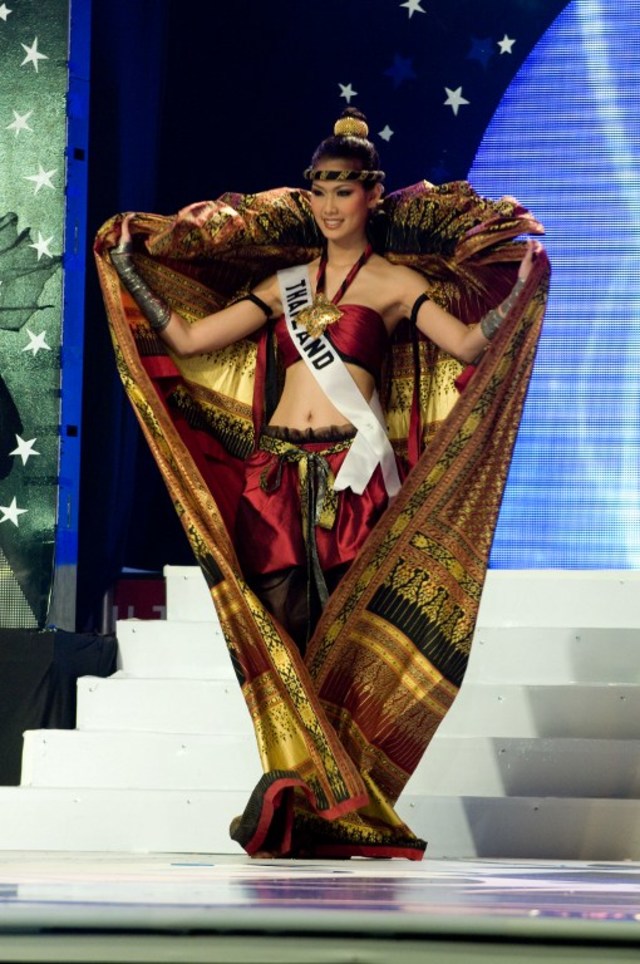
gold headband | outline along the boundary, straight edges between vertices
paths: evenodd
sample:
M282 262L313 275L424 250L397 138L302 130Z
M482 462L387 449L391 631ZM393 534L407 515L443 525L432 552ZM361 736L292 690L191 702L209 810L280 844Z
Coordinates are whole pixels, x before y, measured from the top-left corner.
M369 129L365 121L355 117L348 116L339 118L334 125L334 135L339 136L353 136L366 139L368 137Z
M359 181L377 183L385 179L385 172L380 170L357 170L353 169L339 170L320 170L309 167L304 172L304 176L307 180L314 181Z

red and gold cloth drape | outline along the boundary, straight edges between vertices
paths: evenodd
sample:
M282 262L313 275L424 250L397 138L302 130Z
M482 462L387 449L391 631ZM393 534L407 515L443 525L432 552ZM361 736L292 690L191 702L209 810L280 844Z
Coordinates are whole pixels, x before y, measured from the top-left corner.
M120 375L207 581L254 727L264 772L232 834L247 851L296 856L368 856L421 858L425 847L392 809L455 695L464 674L497 517L543 320L550 271L546 254L539 255L524 290L461 395L453 384L463 367L403 325L394 340L381 390L392 443L414 468L328 604L304 658L246 585L229 535L242 479L243 460L253 448L259 426L268 347L263 333L215 353L188 360L173 358L120 286L107 252L119 235L119 215L105 224L96 237L95 253ZM141 275L178 311L193 322L238 297L279 268L312 260L321 247L305 191L284 188L255 195L231 195L190 206L174 218L139 214L133 223L135 259ZM471 325L505 297L513 285L524 249L518 235L543 233L537 221L511 198L494 201L479 197L465 181L437 187L424 182L387 196L371 229L376 248L391 260L422 271L429 296Z

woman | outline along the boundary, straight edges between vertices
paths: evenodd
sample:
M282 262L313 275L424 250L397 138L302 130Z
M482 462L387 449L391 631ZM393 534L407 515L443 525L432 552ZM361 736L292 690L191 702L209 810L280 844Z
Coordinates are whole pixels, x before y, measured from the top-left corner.
M396 557L399 528L424 514L425 493L437 490L427 469L412 472L403 490L400 484L417 458L416 446L391 447L378 391L408 318L412 332L404 337L411 364L421 365L417 339L467 363L477 360L500 330L504 319L531 306L533 289L524 291L543 250L537 241L509 249L508 260L518 269L494 271L499 298L479 316L477 309L486 299L480 274L467 273L470 293L456 295L467 316L464 322L443 306L442 291L454 287L450 278L430 279L407 264L375 252L370 240L381 203L383 176L362 115L349 108L314 154L306 175L311 182L309 209L322 239L319 253L301 267L282 257L278 244L289 228L262 242L270 260L281 261L284 270L268 273L216 311L204 311L202 288L189 293L202 304L189 318L189 299L180 288L199 281L202 237L209 241L212 204L193 205L167 230L166 224L147 232L146 251L164 258L165 271L177 270L176 243L182 244L183 272L169 299L162 296L163 277L132 253L131 215L104 227L96 250L100 256L120 232L111 260L134 302L124 306L134 326L148 327L170 349L170 361L160 367L171 388L161 392L166 407L174 407L182 441L202 425L173 383L174 362L188 374L189 358L206 365L238 345L256 345L252 411L255 435L242 463L242 493L225 516L238 559L219 525L204 533L217 509L204 495L185 513L195 487L178 481L185 454L169 428L156 432L147 414L140 415L209 583L251 711L266 771L233 835L250 853L421 856L424 846L396 816L391 806L455 691L466 656L453 631L442 649L455 606L437 590L438 617L424 623L423 591L407 588L425 568L410 556L429 535L427 522L414 532L412 546ZM541 230L515 203L487 207L473 199L474 213L464 243L490 252L484 270L490 274L497 256L481 233L476 208L492 215L486 222L496 248L528 226L531 232ZM233 269L225 233L236 227L226 197L215 209L216 246ZM111 319L122 316L104 259L98 260ZM480 568L487 563L486 537L498 510L477 512L484 528ZM371 714L371 683L389 692ZM282 381L274 403L263 402L266 384ZM460 187L454 191L456 202L468 212L471 197ZM418 376L411 399L401 401L406 413L422 393ZM464 617L467 638L476 613L471 602ZM533 358L535 335L524 352L527 373ZM381 684L395 649L393 679ZM286 214L298 217L301 198L295 197ZM442 272L453 261L450 251L437 262ZM127 385L134 361L120 367ZM422 619L418 640L407 627ZM524 395L520 387L514 410L518 417ZM400 703L411 725L404 735ZM415 691L428 693L415 711ZM275 356L281 371L267 371ZM154 417L165 418L154 399ZM432 661L439 652L444 673ZM390 714L398 728L391 733Z
M298 352L287 346L288 360L282 393L260 447L248 465L247 482L236 526L236 545L244 571L257 593L304 651L322 607L398 487L402 466L385 481L380 464L365 482L365 493L352 478L351 497L342 500L330 530L307 525L305 534L291 511L283 521L282 511L296 501L298 468L291 448L275 444L279 441L296 445L324 459L342 492L339 470L356 431ZM330 303L340 305L348 291L348 314L338 311L328 325L350 326L349 355L334 346L345 358L346 368L365 401L370 402L379 379L385 348L398 324L407 317L442 351L470 363L485 349L529 276L535 255L542 249L539 242L529 241L513 290L497 310L489 312L478 325L470 328L425 296L425 277L408 267L395 265L373 252L366 228L381 199L383 174L363 116L349 108L335 126L334 136L319 144L306 175L312 181L310 208L327 246L309 267L313 297L334 293ZM271 316L283 318L284 300L278 275L263 280L248 297L191 325L148 290L128 255L131 243L128 218L124 219L120 243L111 256L122 279L163 340L180 357L220 350L260 329ZM278 494L269 493L269 477L276 462L277 466ZM278 340L296 348L281 320L278 330ZM320 326L305 328L313 341L322 333ZM303 314L296 321L304 327ZM308 507L314 515L318 505Z

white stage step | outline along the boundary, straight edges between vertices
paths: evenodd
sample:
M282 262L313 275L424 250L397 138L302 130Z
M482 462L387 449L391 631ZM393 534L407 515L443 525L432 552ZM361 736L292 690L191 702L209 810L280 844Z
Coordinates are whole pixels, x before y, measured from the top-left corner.
M534 626L478 626L474 638L472 650L465 678L465 687L471 682L535 684L557 683L608 684L640 684L640 662L638 658L640 642L640 629L615 627L597 628L588 627L576 628L558 627L544 623ZM638 606L640 610L640 584L638 584Z
M78 681L77 696L77 727L82 730L116 730L172 733L223 733L234 734L245 731L251 726L248 711L236 679L201 679L136 678L117 673L108 678L84 677Z
M399 814L429 843L428 856L602 860L640 859L640 572L490 571L483 595L469 668L460 693L398 803ZM77 731L33 731L25 737L22 787L0 789L0 850L118 850L237 853L239 848L228 838L228 821L243 808L260 772L252 729L204 579L196 567L167 567L167 621L119 621L119 672L108 680L89 677L78 681Z
M0 850L9 850L214 853L219 854L243 853L242 849L229 838L228 829L233 817L242 812L246 804L246 791L101 789L91 788L34 788L21 787L0 787Z
M414 831L429 843L425 857L459 859L462 854L472 854L479 858L500 859L615 861L637 860L640 853L640 824L638 800L535 797L431 796L414 796L406 793L399 802L396 810Z
M254 735L248 728L244 735L125 732L87 732L79 730L39 730L26 732L22 785L34 787L168 789L237 790L248 792L258 781L262 773ZM640 752L637 740L537 739L462 737L457 734L452 737L439 736L405 789L409 796L436 795L444 790L449 794L492 797L535 796L640 799Z
M214 622L220 632L217 616L206 582L199 568L192 566L168 566L164 569L166 582L166 608L168 621Z
M439 733L466 735L482 733L494 736L545 737L587 737L593 739L633 739L640 735L640 689L639 685L585 684L560 684L554 685L488 684L472 682L467 686L465 682L453 705L440 727Z
M405 795L412 797L447 795L495 797L524 797L537 796L567 798L576 797L640 800L640 748L638 740L576 739L558 739L445 735L440 732L405 789Z
M159 620L148 621L118 620L116 624L116 634L118 642L118 669L129 676L148 677L223 679L236 680L227 648L220 627L210 616L208 622L177 620L173 621Z
M247 726L244 735L186 733L132 732L89 732L78 730L46 730L30 731L25 734L22 780L23 786L59 788L66 787L163 790L191 789L206 790L237 790L245 793L259 781L262 772L257 746L251 727Z
M104 789L71 789L8 787L0 788L0 841L4 850L147 852L232 854L243 852L228 836L229 821L246 805L246 793L236 791ZM640 825L637 801L602 799L443 797L414 797L407 795L398 804L399 815L428 842L427 857L458 858L462 852L484 858L507 859L553 859L607 861L637 860L640 849Z
M489 570L482 596L477 622L477 628L488 627L584 627L608 629L615 628L640 628L640 570Z

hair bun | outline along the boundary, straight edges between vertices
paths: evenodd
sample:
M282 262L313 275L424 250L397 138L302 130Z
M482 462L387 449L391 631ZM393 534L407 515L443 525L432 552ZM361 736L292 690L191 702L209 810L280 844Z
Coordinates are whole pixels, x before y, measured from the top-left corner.
M368 137L369 129L367 123L362 119L352 116L342 116L334 123L334 136L353 136L365 139Z

